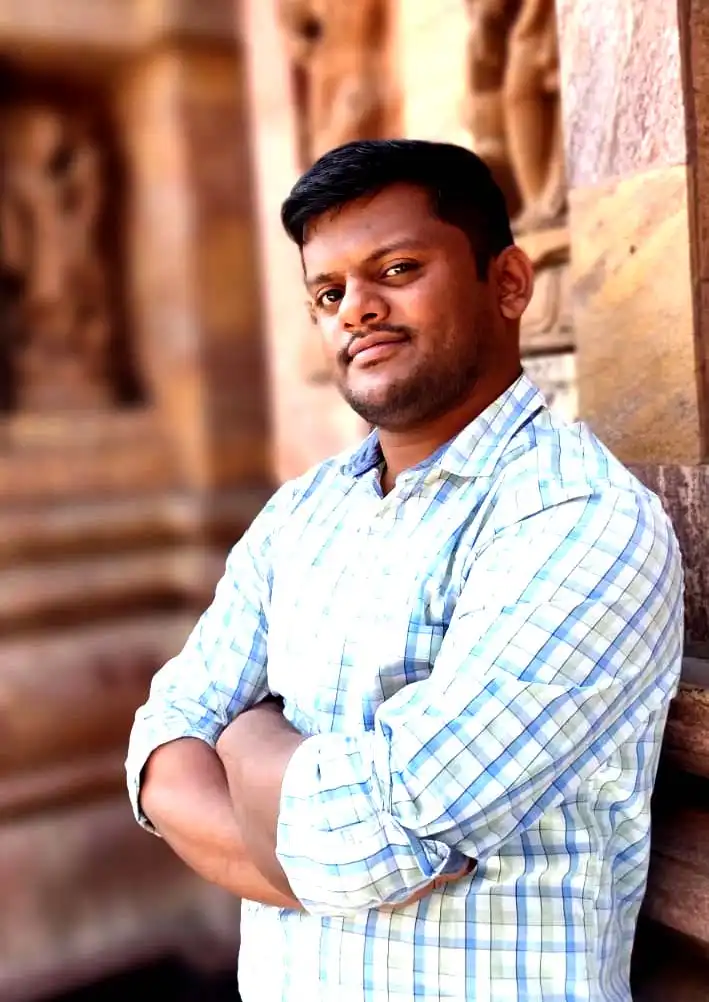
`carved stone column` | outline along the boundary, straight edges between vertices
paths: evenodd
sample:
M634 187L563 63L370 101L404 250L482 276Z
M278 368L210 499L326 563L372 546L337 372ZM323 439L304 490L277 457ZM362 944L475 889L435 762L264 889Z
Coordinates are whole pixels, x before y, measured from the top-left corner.
M551 407L570 421L577 417L575 342L570 300L570 241L568 221L566 177L562 135L558 40L554 0L465 0L469 23L467 42L465 123L469 129L473 148L487 162L505 194L517 242L529 254L535 269L535 293L521 324L521 350L525 369L544 392Z
M178 436L184 482L197 491L239 483L262 483L269 478L265 360L263 344L250 156L241 65L233 48L189 41L146 53L129 67L119 89L124 139L133 171L135 196L130 209L130 266L134 285L137 338L149 384L174 435Z

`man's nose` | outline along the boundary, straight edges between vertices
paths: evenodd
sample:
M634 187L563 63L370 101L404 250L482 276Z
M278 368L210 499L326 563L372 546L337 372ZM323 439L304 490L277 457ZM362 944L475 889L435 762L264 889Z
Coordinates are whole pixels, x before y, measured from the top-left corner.
M374 289L370 286L362 285L348 285L338 311L340 321L345 330L353 330L383 322L389 314L389 309L385 299Z

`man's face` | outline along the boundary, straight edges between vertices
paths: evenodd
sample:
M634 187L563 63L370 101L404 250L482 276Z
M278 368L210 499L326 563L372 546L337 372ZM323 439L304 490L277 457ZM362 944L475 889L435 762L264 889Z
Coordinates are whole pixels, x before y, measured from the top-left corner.
M368 422L385 429L400 430L416 427L455 408L470 394L485 364L487 350L504 324L493 285L478 278L472 247L463 231L434 217L425 191L403 184L390 186L374 196L349 203L338 212L327 214L310 223L303 251L304 272L314 318L320 330L339 390L353 409Z

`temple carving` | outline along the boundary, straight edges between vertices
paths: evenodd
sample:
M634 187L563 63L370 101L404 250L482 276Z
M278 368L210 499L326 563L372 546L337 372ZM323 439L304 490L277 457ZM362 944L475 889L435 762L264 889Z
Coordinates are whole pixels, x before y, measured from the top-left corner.
M521 232L557 223L563 216L566 205L566 188L560 99L558 46L554 0L466 0L469 17L467 123L474 138L477 150L489 163L507 195L515 221L515 229Z
M328 150L353 139L378 137L383 133L385 101L383 55L385 12L381 0L363 0L355 4L346 0L280 0L280 14L287 41L287 47L294 75L301 160L304 168Z
M108 155L90 117L52 100L34 97L5 100L0 108L0 371L0 410L26 412L77 411L107 408L122 402L126 391L119 341L122 332L114 294L117 262L106 246L109 235L115 248L120 242L119 234L107 232L109 200L118 194L108 190Z

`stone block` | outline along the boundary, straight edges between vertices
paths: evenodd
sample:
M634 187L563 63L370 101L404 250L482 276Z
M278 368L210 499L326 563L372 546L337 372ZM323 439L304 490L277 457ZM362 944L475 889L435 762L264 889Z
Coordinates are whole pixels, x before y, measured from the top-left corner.
M690 271L687 168L679 166L638 174L603 186L578 189L571 193L573 308L577 335L580 414L623 461L695 463L702 455L694 336L693 286Z
M664 466L647 465L633 467L633 471L661 500L674 526L683 557L685 586L685 627L688 647L686 653L709 660L709 605L706 598L709 593L709 468L705 465L683 467L678 465ZM709 688L709 679L702 683Z
M687 155L678 16L678 5L660 0L557 0L559 26L567 167L570 187L584 187L652 168L685 163Z

